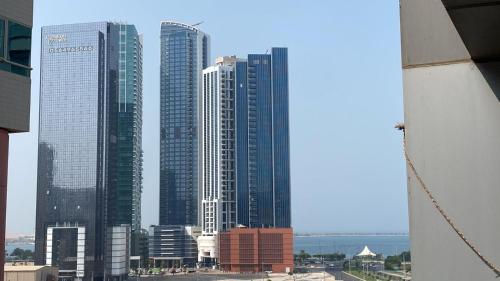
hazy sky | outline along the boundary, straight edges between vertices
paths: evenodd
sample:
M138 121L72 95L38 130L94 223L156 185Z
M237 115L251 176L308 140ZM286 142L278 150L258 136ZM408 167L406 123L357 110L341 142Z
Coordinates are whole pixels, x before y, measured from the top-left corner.
M289 50L292 199L292 217L294 230L302 232L355 232L408 231L405 165L401 143L401 135L392 128L403 116L398 0L326 0L322 1L258 0L247 1L213 0L190 1L186 0L35 0L32 55L32 83L31 132L11 136L9 165L7 233L34 233L35 222L40 43L40 27L46 25L100 21L116 21L134 24L144 36L144 118L143 135L144 157L144 187L142 212L143 226L158 223L159 163L159 67L160 61L159 38L160 20L173 20L192 24L204 21L200 28L211 36L212 61L218 56L234 54L243 58L248 53L264 53L273 46L287 46Z

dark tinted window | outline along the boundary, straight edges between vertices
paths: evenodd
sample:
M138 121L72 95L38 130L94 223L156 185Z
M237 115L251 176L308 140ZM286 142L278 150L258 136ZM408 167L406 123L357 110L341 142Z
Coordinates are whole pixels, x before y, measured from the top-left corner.
M5 39L4 40L5 34L5 22L4 20L0 18L0 57L5 57L4 53L4 49Z
M19 64L26 66L30 66L31 35L31 28L12 22L9 22L8 31L8 57L10 61Z

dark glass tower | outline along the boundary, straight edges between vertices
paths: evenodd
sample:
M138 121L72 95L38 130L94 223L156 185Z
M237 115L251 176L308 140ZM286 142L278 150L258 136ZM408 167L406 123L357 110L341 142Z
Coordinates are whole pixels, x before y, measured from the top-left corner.
M272 68L271 72L272 78L271 82L272 86L273 130L273 171L274 201L274 225L277 227L291 227L291 204L290 161L289 126L289 98L288 65L288 53L287 48L273 48L271 54Z
M271 54L249 54L247 62L237 62L236 85L236 143L238 223L252 227L290 227L291 223L290 202L290 181L288 95L288 71L287 48L272 48Z
M198 186L198 172L200 165L198 158L198 112L197 107L202 88L201 79L203 69L208 66L209 54L209 37L198 29L191 26L175 22L166 21L161 23L161 55L160 78L160 194L159 225L199 225L199 219L198 207L201 203Z
M39 143L35 258L37 264L58 265L61 277L79 280L98 280L109 279L120 280L128 275L128 251L130 228L135 222L133 217L140 217L140 208L133 209L141 201L134 199L134 194L140 194L140 179L138 184L133 181L140 178L141 160L140 148L142 93L142 44L133 26L102 22L42 27ZM132 112L129 116L123 112Z
M141 203L142 181L142 63L142 37L137 32L136 28L132 25L119 25L119 49L120 55L118 59L119 68L118 73L118 81L119 88L117 106L117 153L116 188L110 197L109 204L112 211L110 221L115 225L126 224L130 224L133 232L141 230Z

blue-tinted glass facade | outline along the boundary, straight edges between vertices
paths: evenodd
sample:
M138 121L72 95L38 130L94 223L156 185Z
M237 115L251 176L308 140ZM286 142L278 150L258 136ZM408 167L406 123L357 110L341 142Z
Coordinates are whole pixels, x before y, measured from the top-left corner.
M119 39L116 41L119 52L118 61L118 97L116 102L118 115L117 124L117 176L116 188L111 196L110 208L113 208L111 223L115 225L130 224L133 232L141 230L141 203L142 181L142 39L133 25L117 25Z
M255 227L268 227L274 225L274 202L273 179L273 138L272 99L271 76L271 55L248 55L248 125L248 178L250 202L249 210L250 216L250 226Z
M35 257L37 264L51 264L59 267L60 276L77 277L87 280L102 280L113 275L110 268L106 268L105 261L111 259L111 250L106 248L113 237L106 234L111 226L125 224L133 226L140 217L140 192L142 161L141 139L142 116L142 45L133 45L139 38L133 26L101 22L42 27L39 139L37 202ZM128 53L126 48L122 48L122 34L124 40L129 40L133 53ZM123 103L122 89L124 94L131 98ZM135 190L140 191L134 199Z
M291 223L291 208L290 204L291 200L290 181L290 160L289 137L289 108L288 69L288 50L285 48L272 48L272 80L273 102L273 152L274 162L273 162L275 205L275 227L290 227Z
M191 227L170 225L168 226L163 226L149 226L149 256L161 260L158 262L163 262L165 267L179 267L185 265L192 267L196 266L197 258L197 246L195 230Z
M247 85L247 62L236 62L235 79L235 112L236 134L236 187L237 193L237 223L248 226L249 224L249 201L248 178L248 108Z
M62 225L85 227L85 272L94 272L95 279L104 278L105 197L107 185L105 176L107 164L105 153L108 138L106 119L109 115L109 107L105 107L108 97L105 88L106 81L107 23L89 24L43 27L42 32L39 143L38 172L36 241L35 248L37 264L46 264L47 228ZM62 247L54 250L52 264L58 265L60 270L73 270L75 265L64 262L66 258L76 258L75 253L70 247ZM68 245L76 245L75 235L69 234L62 240ZM89 280L90 274L85 274L85 279Z
M199 215L198 208L200 201L198 186L198 172L200 164L198 160L198 114L197 107L202 88L201 79L203 68L207 67L209 59L209 37L199 30L190 26L173 22L163 22L161 26L160 106L160 200L159 221L160 225L197 225L199 221Z
M289 143L288 114L288 79L287 48L273 48L271 54L249 54L246 69L241 65L236 74L236 79L240 80L236 85L237 161L238 223L252 227L291 227L290 204Z

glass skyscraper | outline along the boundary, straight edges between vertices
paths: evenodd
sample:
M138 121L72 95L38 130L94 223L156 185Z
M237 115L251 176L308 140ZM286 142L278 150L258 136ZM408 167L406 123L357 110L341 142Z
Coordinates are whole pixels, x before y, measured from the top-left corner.
M195 27L176 22L166 21L161 24L160 106L160 194L159 225L198 225L200 219L198 209L202 199L199 193L198 173L200 166L198 159L198 125L199 121L198 108L198 101L201 95L202 85L202 70L208 66L209 56L209 37Z
M200 130L199 128L200 193L203 198L200 205L202 234L198 238L198 260L206 264L211 264L219 257L217 237L219 233L229 230L240 224L252 228L291 228L290 191L289 128L288 107L288 65L286 48L272 48L271 54L249 54L247 60L239 59L234 56L217 58L215 65L207 68L203 71L203 94L199 101Z
M136 28L132 25L122 25L116 26L119 30L118 85L119 85L118 96L118 101L114 104L118 106L117 133L117 171L116 183L117 187L110 198L110 208L113 209L111 221L116 225L125 224L131 224L131 228L133 232L141 230L141 203L142 181L142 158L143 154L142 147L142 35L138 34Z
M237 223L251 227L291 227L290 198L290 170L288 96L288 73L287 48L272 48L271 54L249 54L246 62L237 62L236 67L235 83L236 91L236 181L238 218Z
M37 264L58 265L61 277L80 280L120 280L128 275L128 250L130 230L140 224L140 199L142 159L141 143L142 71L142 42L133 26L105 22L76 24L42 27L39 143L35 258Z

